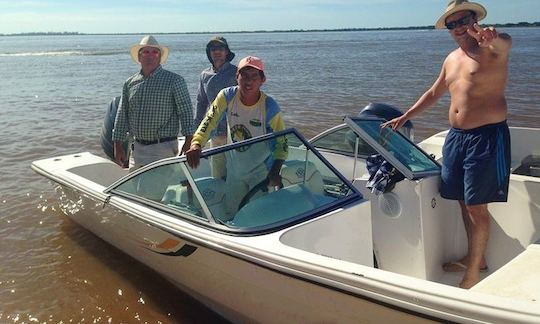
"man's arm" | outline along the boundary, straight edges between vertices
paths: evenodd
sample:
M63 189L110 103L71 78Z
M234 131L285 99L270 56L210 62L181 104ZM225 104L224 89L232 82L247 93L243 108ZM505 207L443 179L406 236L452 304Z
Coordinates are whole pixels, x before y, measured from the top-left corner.
M127 151L126 153L123 147L123 143L118 141L114 141L113 144L113 149L115 160L115 162L119 165L124 168L128 167L129 163L129 161L127 157Z
M280 136L275 139L275 145L273 153L273 163L268 173L269 185L274 186L282 187L282 180L280 174L281 168L288 155L288 148L286 136ZM267 118L268 123L267 127L269 132L277 132L285 129L285 125L283 116L277 103L273 99L269 98L267 100Z
M448 57L443 64L441 71L438 77L431 87L416 101L416 103L401 116L384 123L380 126L384 127L391 126L392 130L396 130L403 126L407 120L411 119L419 114L436 103L447 90L448 89L446 84L445 75L446 77L445 68Z
M193 134L195 130L194 122L193 117L193 109L187 86L184 80L181 76L178 76L173 87L173 96L175 101L181 129L181 133L185 136L189 136Z
M279 159L275 159L270 169L268 174L269 186L279 187L279 188L283 187L282 179L280 175L280 173L284 160Z
M220 120L222 115L226 110L228 104L223 90L221 90L214 101L213 101L204 118L198 127L193 136L189 150L186 151L188 165L193 168L198 167L200 160L201 149L208 140L213 129L214 130Z
M113 152L115 160L117 164L123 167L127 167L129 162L127 158L127 154L123 147L123 142L126 139L129 128L127 112L128 110L128 100L129 94L127 88L127 82L123 87L121 99L119 105L115 119L112 134L113 148Z

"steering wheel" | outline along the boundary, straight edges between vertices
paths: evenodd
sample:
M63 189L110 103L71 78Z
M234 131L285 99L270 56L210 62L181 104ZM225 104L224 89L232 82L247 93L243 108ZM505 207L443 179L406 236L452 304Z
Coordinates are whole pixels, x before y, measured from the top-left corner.
M265 179L256 185L248 191L242 199L238 207L239 211L244 205L248 203L253 196L260 191L264 192L268 192L269 179L265 177Z

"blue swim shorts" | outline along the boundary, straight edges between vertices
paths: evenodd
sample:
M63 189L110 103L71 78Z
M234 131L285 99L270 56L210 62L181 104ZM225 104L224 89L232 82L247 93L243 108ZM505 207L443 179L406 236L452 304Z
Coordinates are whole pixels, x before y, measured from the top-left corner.
M445 140L443 148L443 164L441 174L441 196L446 199L461 200L467 205L485 204L491 202L507 202L511 158L510 151L510 135L506 121L498 123L485 125L474 129L462 130L464 129L451 128Z

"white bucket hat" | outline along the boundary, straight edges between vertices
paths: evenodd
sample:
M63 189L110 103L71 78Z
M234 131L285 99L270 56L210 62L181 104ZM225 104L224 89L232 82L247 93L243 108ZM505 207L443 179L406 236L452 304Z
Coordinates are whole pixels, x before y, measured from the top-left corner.
M477 3L471 2L467 0L450 0L444 14L439 18L435 25L435 28L442 29L446 28L445 22L448 17L453 14L459 11L471 11L475 12L476 16L476 20L479 21L486 17L487 13L486 9L481 5Z
M133 45L130 52L132 58L136 63L140 64L138 56L139 50L144 47L151 47L158 48L161 53L161 57L160 64L165 63L168 57L169 51L168 47L159 45L156 39L152 35L147 35L142 38L139 44Z

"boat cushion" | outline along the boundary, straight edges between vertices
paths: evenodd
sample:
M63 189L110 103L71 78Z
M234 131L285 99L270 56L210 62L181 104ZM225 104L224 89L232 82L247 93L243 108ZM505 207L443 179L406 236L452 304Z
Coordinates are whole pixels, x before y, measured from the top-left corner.
M225 189L225 183L222 179L218 179L211 177L205 177L194 180L198 189L211 212L214 217L221 219L225 217L224 203ZM178 185L168 187L161 202L169 204L179 203L189 205L197 209L201 209L201 205L194 195L188 192L188 186ZM192 201L190 204L190 196L192 196Z
M312 193L305 184L295 184L270 193L257 199L251 201L243 207L238 212L228 224L234 227L244 227L249 228L267 225L295 217L317 208L336 199L326 196ZM276 206L281 206L277 210Z
M309 161L294 160L286 161L282 167L281 172L282 182L285 187L290 186L294 184L298 184L303 183L305 177L305 184L308 189L313 193L318 194L324 194L324 187L323 180L321 174L317 169L313 163Z

